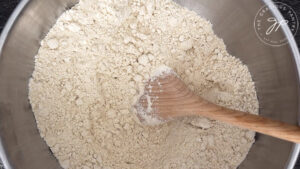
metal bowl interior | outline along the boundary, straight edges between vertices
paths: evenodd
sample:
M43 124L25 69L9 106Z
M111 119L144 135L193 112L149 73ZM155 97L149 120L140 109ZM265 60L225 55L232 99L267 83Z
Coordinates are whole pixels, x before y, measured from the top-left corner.
M28 0L23 0L10 19L2 34L0 42L0 155L7 169L13 168L32 169L46 169L61 168L59 164L42 138L40 137L28 99L28 82L34 67L34 57L38 50L41 41L63 11L76 4L78 0L54 0L50 1ZM229 53L239 58L248 66L256 85L260 107L260 115L293 124L298 124L299 100L299 53L291 32L285 26L277 33L288 38L290 44L278 47L267 46L260 41L256 35L253 26L255 15L264 4L261 0L200 0L174 0L178 3L198 13L211 21L218 36L222 38L227 46ZM292 168L299 152L299 145L287 142L263 135L257 134L256 141L246 158L238 168L243 169L261 169L270 168L275 169ZM273 9L273 14L278 18L282 17L277 10ZM272 5L271 1L265 0L267 4Z

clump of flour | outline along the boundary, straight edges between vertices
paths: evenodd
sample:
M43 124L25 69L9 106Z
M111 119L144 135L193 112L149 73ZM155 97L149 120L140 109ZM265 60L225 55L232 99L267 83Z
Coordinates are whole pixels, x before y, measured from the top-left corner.
M61 16L42 42L35 60L35 69L29 85L29 97L40 133L47 143L63 168L105 169L153 169L188 168L195 169L236 168L244 159L254 141L254 132L242 129L200 117L194 118L184 118L156 126L145 126L140 123L132 106L137 100L144 86L144 82L150 78L153 71L162 64L171 67L192 91L217 104L231 108L252 113L258 113L258 103L254 85L247 67L238 59L228 54L223 41L214 34L210 23L193 12L181 7L169 0L120 0L116 1L108 0L81 0L78 4Z

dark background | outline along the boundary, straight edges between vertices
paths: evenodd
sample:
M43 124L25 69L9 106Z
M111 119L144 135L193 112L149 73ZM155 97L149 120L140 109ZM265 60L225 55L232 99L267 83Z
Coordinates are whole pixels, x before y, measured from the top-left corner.
M12 12L16 6L20 1L21 0L0 0L0 34L7 20ZM297 14L300 23L300 0L274 0L274 2L282 2L292 7ZM299 48L300 46L300 31L299 29L295 37L295 38ZM300 169L300 158L299 158L297 163L294 169ZM0 169L3 169L1 162L0 163Z

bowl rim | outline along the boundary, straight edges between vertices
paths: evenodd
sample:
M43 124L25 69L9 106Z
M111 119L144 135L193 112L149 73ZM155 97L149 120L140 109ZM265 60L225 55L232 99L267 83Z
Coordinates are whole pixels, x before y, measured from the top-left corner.
M8 37L11 30L12 29L19 18L20 14L23 12L26 7L27 4L29 4L30 0L22 0L17 6L7 21L2 32L0 36L0 60L1 58L1 54L7 38ZM281 28L288 41L288 44L294 57L294 59L297 71L298 77L298 84L300 84L300 58L299 49L295 40L294 36L287 25L283 24ZM286 165L286 169L293 169L298 158L298 157L300 150L300 144L293 144L293 149L290 155ZM9 161L6 155L4 147L0 135L0 158L5 168L6 169L12 169L12 166ZM278 20L282 20L284 19L282 15L279 10L275 7L274 2L271 0L263 0L263 1L269 8L272 13L276 18ZM300 111L300 106L299 104L298 111L298 126L300 123L300 117L299 119ZM299 97L300 95L299 90L298 92Z
M2 51L5 44L6 40L9 35L11 30L14 26L14 25L19 19L19 17L24 10L27 4L29 4L30 0L22 0L16 7L7 21L1 33L0 38L0 60L1 62ZM1 136L0 137L0 160L2 161L4 168L5 169L13 169L13 168L8 159L6 155Z
M300 84L300 60L299 49L295 40L294 36L291 31L287 25L282 25L281 27L288 41L288 44L294 57L294 59L297 71L298 77L298 84ZM297 161L299 155L300 149L300 145L299 143L295 143L293 146L293 150L290 155L289 158L289 160L286 165L286 169L293 169ZM284 19L277 7L276 9L274 2L271 0L263 0L263 1L269 8L272 13L276 18L278 20L284 20ZM300 118L299 120L300 110L300 106L299 104L298 111L298 117L297 122L298 120L298 126L300 123ZM300 96L299 89L298 90L298 96Z

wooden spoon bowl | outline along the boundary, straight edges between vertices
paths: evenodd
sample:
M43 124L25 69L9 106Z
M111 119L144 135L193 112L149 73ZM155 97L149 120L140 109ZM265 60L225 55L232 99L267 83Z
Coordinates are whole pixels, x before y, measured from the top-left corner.
M157 119L161 121L166 121L185 116L201 116L220 121L243 128L249 129L258 132L292 142L300 143L300 127L288 124L278 121L259 116L236 110L229 109L212 103L194 94L175 73L173 70L160 73L160 75L152 78L146 83L144 92L139 99L135 107L137 110L139 119L147 122L148 117L152 117L149 119Z

